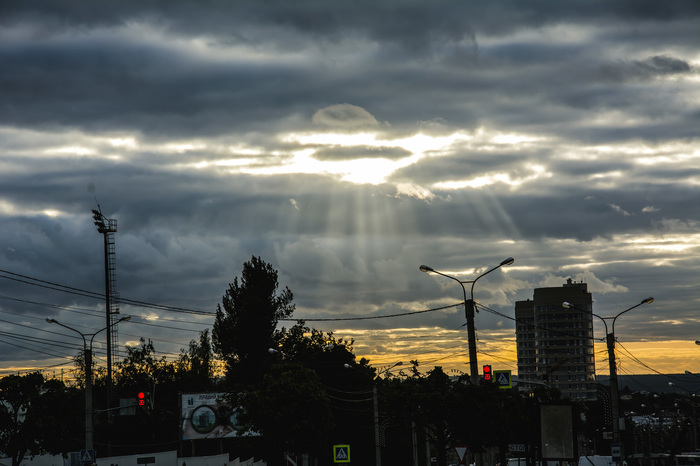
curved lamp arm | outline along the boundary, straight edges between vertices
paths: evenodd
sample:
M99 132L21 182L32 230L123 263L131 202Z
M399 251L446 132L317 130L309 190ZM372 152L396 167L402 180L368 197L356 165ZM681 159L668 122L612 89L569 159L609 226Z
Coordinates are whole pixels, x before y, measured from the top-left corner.
M622 315L623 314L631 310L644 304L650 303L654 301L654 297L648 297L643 300L639 303L623 311L622 311L615 316L614 317L612 323L612 330L614 334L614 327L616 319Z
M471 280L472 285L471 288L471 292L470 296L473 301L473 292L475 283L482 277L506 265L510 265L514 262L514 258L513 257L509 257L505 259L504 259L500 264L483 273L477 277L472 281Z

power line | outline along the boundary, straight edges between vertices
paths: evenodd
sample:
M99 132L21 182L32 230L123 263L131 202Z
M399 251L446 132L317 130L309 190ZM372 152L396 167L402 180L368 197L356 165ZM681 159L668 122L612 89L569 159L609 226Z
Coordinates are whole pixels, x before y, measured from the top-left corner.
M96 299L103 299L105 295L95 292L81 289L39 279L1 269L0 273L12 275L11 277L0 275L1 278L22 282L30 285L68 293ZM433 312L443 310L462 305L461 303L436 308L381 316L350 317L334 318L283 318L278 321L291 321L296 322L300 321L313 322L352 321L371 320L416 315L429 312ZM209 316L215 316L216 314L212 312L183 308L152 303L120 297L119 302L123 304L130 304L135 306L160 310L171 312L177 312Z
M35 278L1 269L0 272L11 276L0 275L0 278L3 278L24 283L30 285L71 294L97 299L104 299L104 294L68 286ZM118 302L143 307L173 312L179 312L200 315L213 316L216 314L211 312L157 304L125 298L120 298Z
M60 340L52 339L43 339L28 335L0 331L0 335L4 335L9 338L14 338L21 341L31 340L35 343L49 345L53 347L61 347L67 349L73 348L75 346L65 346ZM2 322L36 331L39 331L73 339L81 339L76 335L57 332L43 329L24 324L8 321L0 318L0 322ZM131 321L135 324L150 326L183 331L196 331L196 330L155 324L147 322L143 322ZM6 311L3 313L20 316L26 319L31 319L44 320L36 316L19 314ZM177 345L181 345L183 342L176 342L163 339L152 338L153 341ZM107 354L103 351L99 350L93 350L93 353L96 358L101 354ZM180 353L172 352L162 352L165 354L175 357ZM143 336L125 333L124 336L140 338ZM5 341L8 344L24 349L34 350L30 348L19 345L14 345ZM71 357L69 356L59 356L62 357ZM89 336L92 334L85 334Z
M622 348L627 355L633 360L642 366L651 371L659 375L663 375L669 377L669 378L673 378L651 367L645 363L640 360L635 356L626 348L625 348L618 340L617 345ZM679 379L674 379L677 380Z
M352 321L371 320L389 318L415 315L443 310L461 305L461 303L419 311L415 311L395 314L376 316L352 317L330 318L281 318L280 321L291 321L318 322L341 321Z
M95 317L103 317L100 310L96 310L69 306L65 306L16 298L4 295L0 295L0 299L3 299L26 303L45 307L57 309L88 316ZM208 323L192 321L188 321L173 319L166 317L159 317L158 320L174 322L179 322L187 324L200 325L209 325ZM20 314L3 311L6 313L21 316L25 316L25 314ZM157 324L147 323L151 325L157 326ZM170 327L162 326L166 329ZM146 325L148 324L144 323L142 324Z

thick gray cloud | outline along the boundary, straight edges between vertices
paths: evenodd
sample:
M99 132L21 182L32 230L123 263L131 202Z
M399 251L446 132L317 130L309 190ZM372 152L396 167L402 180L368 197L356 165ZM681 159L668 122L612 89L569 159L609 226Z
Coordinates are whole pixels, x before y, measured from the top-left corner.
M419 272L421 263L469 280L509 255L517 258L514 266L481 279L476 288L480 350L515 370L513 304L541 286L560 286L568 277L588 282L600 314L619 312L651 294L657 300L627 316L618 332L621 342L697 339L700 171L697 31L700 7L695 1L552 2L417 2L255 1L89 2L4 2L0 4L0 256L0 298L3 368L48 367L75 353L75 342L64 342L44 320L49 315L89 333L103 326L102 302L74 290L103 291L103 241L92 224L91 211L99 202L105 215L118 220L116 239L118 288L123 298L212 313L225 290L251 255L261 256L280 271L280 282L294 291L298 318L376 317L446 307L442 310L394 318L310 323L356 341L357 352L379 362L413 359L438 360L449 367L464 367L464 320L460 289L453 281ZM171 357L212 322L211 316L124 304L121 311L137 316L118 331L123 343L149 337ZM8 335L37 339L34 351ZM444 357L459 353L459 363Z

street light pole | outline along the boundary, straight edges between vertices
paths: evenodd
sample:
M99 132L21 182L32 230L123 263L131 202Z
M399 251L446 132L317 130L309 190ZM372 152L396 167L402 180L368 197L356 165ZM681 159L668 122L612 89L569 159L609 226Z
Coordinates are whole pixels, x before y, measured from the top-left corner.
M94 451L93 429L92 374L92 347L95 336L113 325L121 322L130 320L132 316L126 316L103 328L92 334L85 334L67 325L63 324L52 318L46 318L47 323L56 324L79 334L83 340L83 346L85 370L85 441L86 449ZM86 336L91 336L88 346Z
M380 433L379 411L378 402L378 396L377 385L376 381L373 381L373 403L374 415L375 445L375 462L376 466L381 466L381 456ZM391 366L379 372L376 377L378 377L395 367L404 364L400 361Z
M606 342L608 353L610 373L611 405L613 428L613 442L620 442L620 429L619 422L620 418L619 407L619 398L618 389L617 370L615 352L615 336L614 331L616 319L625 313L637 307L654 301L654 297L650 297L643 300L639 303L629 308L622 311L614 316L602 317L590 311L579 308L570 303L566 302L562 304L564 308L573 308L583 312L586 312L602 320L605 327L606 338ZM607 320L613 320L609 331L608 329Z
M512 257L508 257L499 264L478 276L473 280L466 280L462 281L457 278L438 271L426 265L422 265L418 268L423 272L430 273L435 273L458 282L462 288L467 324L470 371L470 382L475 385L479 383L479 376L476 346L476 336L474 319L475 315L474 290L475 283L482 277L493 271L498 269L503 266L512 264L514 260ZM469 300L467 296L465 284L471 284Z
M381 466L381 456L380 431L378 397L377 382L375 378L372 382L373 418L375 442L375 466ZM400 361L378 372L376 376L377 378L397 366L401 366L404 362ZM347 369L353 369L352 365L345 363L343 366Z

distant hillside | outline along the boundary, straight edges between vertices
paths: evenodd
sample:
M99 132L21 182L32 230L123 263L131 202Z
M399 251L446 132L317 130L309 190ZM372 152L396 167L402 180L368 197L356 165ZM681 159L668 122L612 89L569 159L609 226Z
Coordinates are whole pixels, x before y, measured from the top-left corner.
M643 375L618 375L618 385L621 392L627 388L635 393L640 391L661 393L675 393L684 394L700 392L700 375L690 374L647 374ZM596 382L605 385L609 385L609 375L596 375ZM669 381L673 383L673 386L669 385Z

